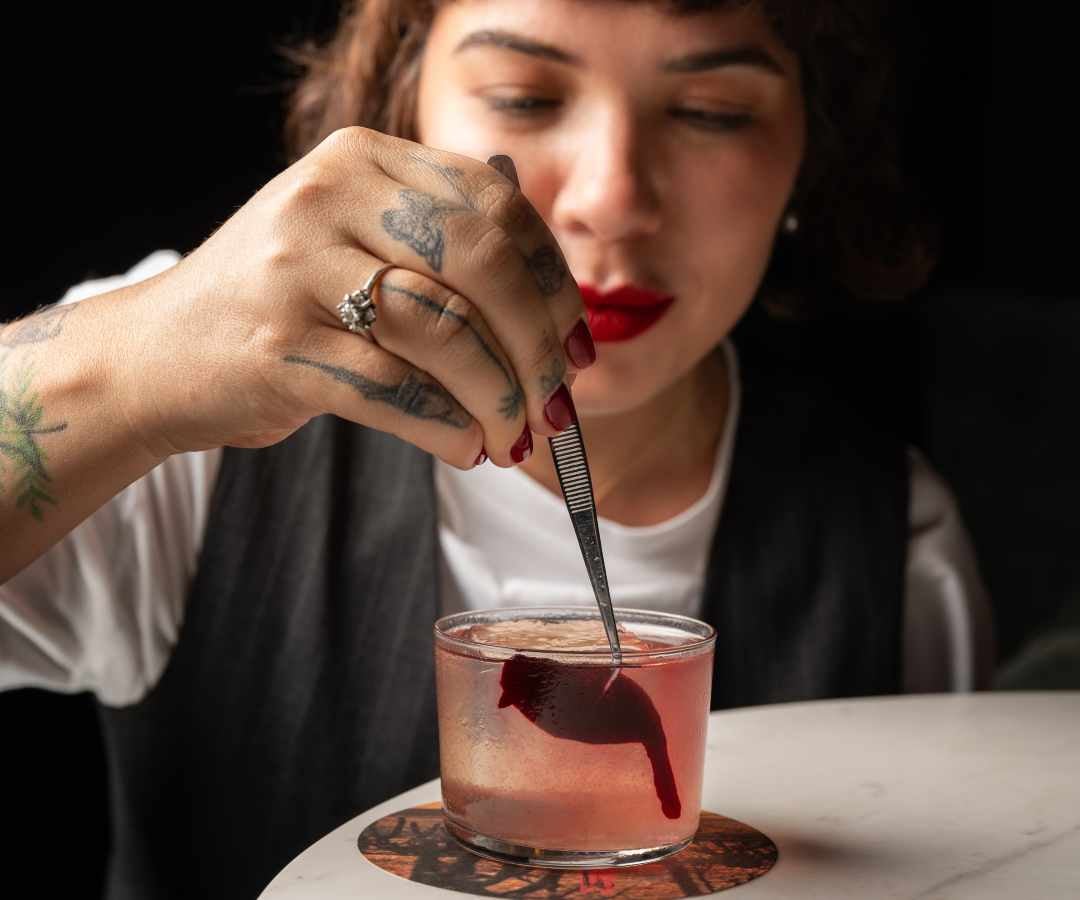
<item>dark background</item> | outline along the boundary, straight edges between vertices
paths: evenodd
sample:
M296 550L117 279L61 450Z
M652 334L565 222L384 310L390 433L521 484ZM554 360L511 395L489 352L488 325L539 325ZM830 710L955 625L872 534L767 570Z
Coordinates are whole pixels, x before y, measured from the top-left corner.
M1080 624L1080 567L1073 516L1080 494L1075 466L1080 454L1076 391L1080 383L1080 302L1074 279L1077 200L1074 76L1063 15L1041 7L1038 20L1026 19L1010 3L915 5L903 60L905 165L945 226L942 262L927 290L900 311L867 311L816 335L823 354L869 409L897 414L910 440L925 450L956 491L994 601L1002 658L1014 660L1033 636L1062 623ZM0 320L29 312L83 279L120 273L156 248L193 249L284 164L279 138L282 84L288 73L274 47L305 33L324 33L334 21L335 2L298 4L235 2L225 5L196 2L168 8L168 17L132 16L119 5L25 6L8 23L10 51L5 58L5 263L0 269ZM33 871L42 895L66 890L77 896L96 896L106 846L103 765L88 700L19 690L0 697L0 764L10 867Z

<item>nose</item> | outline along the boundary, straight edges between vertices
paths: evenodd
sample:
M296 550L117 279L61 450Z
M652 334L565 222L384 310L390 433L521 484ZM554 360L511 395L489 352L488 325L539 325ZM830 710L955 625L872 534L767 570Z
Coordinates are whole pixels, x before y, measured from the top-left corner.
M589 121L579 128L567 144L572 148L567 155L564 177L552 209L554 224L561 230L571 233L587 234L605 242L618 242L655 234L661 226L661 208L659 184L662 179L662 160L651 152L648 137L630 110L613 109L589 116Z

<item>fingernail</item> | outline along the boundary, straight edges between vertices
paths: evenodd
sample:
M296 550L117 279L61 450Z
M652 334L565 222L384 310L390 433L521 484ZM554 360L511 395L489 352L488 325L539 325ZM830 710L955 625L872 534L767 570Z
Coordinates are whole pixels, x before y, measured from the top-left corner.
M526 427L521 436L511 448L510 453L512 459L514 463L520 464L531 455L533 447L531 433L526 425Z
M577 368L582 369L589 367L595 362L597 356L595 346L587 325L584 320L580 320L568 336L565 342L565 348L568 356Z
M504 154L497 154L492 156L487 160L487 164L493 167L507 178L515 187L520 188L520 184L515 165L511 157Z
M486 451L482 448L473 465L475 467L480 465L484 463L488 458Z
M560 432L570 427L574 420L574 414L570 394L566 385L562 384L546 403L544 410L545 416L550 424Z

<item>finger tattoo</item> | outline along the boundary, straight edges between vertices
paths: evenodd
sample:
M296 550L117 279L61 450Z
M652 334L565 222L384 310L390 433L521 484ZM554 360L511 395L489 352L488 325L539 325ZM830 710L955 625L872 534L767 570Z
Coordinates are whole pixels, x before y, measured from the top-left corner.
M391 292L401 294L416 303L422 308L462 324L469 332L478 344L482 351L500 371L510 388L509 392L500 399L499 412L507 419L516 419L524 402L524 391L493 349L467 318L426 295L395 286L384 281L381 288L385 292Z
M410 158L415 162L433 171L442 177L458 195L467 208L476 211L476 206L464 184L464 172L459 168L440 164L414 153L409 153Z
M540 386L542 394L546 397L554 392L563 382L566 372L566 366L564 361L561 357L557 356L552 358L548 371L542 374L540 378Z
M348 369L297 355L284 356L284 362L313 368L328 375L338 382L352 387L367 400L386 404L413 418L436 421L460 429L468 427L470 419L453 397L439 384L411 372L399 383L383 383Z
M553 296L561 290L567 273L567 266L561 254L552 246L545 245L529 254L525 254L525 262L542 296ZM515 164L510 156L498 153L487 160L487 164L498 171L520 190L520 183Z
M443 220L450 214L461 211L460 207L445 203L429 195L410 189L406 189L399 192L399 198L404 205L403 209L388 210L383 213L382 222L385 231L393 238L403 242L424 258L433 271L441 272L445 242Z
M567 270L566 265L559 253L552 246L544 246L526 257L526 264L536 283L538 288L543 296L552 296L558 293L563 286Z

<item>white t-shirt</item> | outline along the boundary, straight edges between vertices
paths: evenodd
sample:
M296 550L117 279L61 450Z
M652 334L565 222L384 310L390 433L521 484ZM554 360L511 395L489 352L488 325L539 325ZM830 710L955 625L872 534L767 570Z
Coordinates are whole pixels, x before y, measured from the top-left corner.
M93 691L106 704L119 706L138 702L161 676L178 636L223 450L175 455L116 496L41 557L0 587L0 689L32 685L66 692ZM508 606L595 603L562 500L518 470L487 465L465 472L436 461L442 612ZM947 487L918 453L911 450L910 532L904 602L903 681L906 691L970 690L988 684L993 656L989 608L969 540ZM739 414L738 362L732 344L725 343L733 400L707 492L682 513L656 526L632 527L601 519L600 529L613 596L617 605L670 611L700 617L711 538L722 508ZM150 277L180 259L176 253L159 250L124 275L82 283L66 293L62 302L71 302Z

